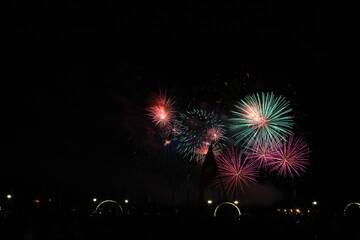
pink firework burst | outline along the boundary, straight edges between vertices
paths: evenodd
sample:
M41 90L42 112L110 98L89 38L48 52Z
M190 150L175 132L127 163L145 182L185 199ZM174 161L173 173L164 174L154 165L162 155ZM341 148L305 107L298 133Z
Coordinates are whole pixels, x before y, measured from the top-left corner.
M265 141L260 139L261 140L255 141L250 145L251 146L246 147L247 151L246 153L249 159L256 162L259 168L268 169L271 164L272 164L273 156L273 144L269 144L271 143L269 141Z
M173 105L173 101L165 96L160 94L160 95L155 98L154 102L151 106L147 108L148 114L151 118L154 123L161 128L165 129L169 127L173 120L175 111L174 112Z
M272 155L271 171L277 172L278 176L294 178L296 176L300 176L300 174L306 172L310 164L309 159L309 151L308 144L302 138L298 137L290 136L287 142L279 143L275 144Z
M244 189L250 185L250 183L254 183L257 182L256 178L258 175L258 168L254 161L250 161L244 153L233 148L231 149L227 149L220 154L216 159L219 171L219 176L214 182L215 187L219 189L223 187L225 192L233 197L241 193L244 193Z

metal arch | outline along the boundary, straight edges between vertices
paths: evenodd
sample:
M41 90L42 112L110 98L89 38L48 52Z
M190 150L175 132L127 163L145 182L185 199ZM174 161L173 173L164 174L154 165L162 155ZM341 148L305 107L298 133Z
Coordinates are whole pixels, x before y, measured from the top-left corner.
M360 203L358 202L352 202L348 204L347 204L343 212L344 217L345 216L347 208L352 205L358 205L360 208Z
M97 206L95 210L96 213L98 209L102 204L107 203L115 203L120 209L122 214L123 212L123 210L120 204L114 200L105 200L101 202L97 205Z
M214 217L216 217L218 208L221 206L226 204L234 206L237 210L238 212L239 217L241 216L241 212L238 206L235 204L231 202L225 202L221 203L215 208L214 213Z

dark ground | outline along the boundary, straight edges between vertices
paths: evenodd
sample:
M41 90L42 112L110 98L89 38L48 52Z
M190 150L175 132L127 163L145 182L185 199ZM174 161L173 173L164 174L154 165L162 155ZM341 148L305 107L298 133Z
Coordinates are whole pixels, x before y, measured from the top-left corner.
M228 215L219 216L215 218L210 215L211 209L204 207L202 211L186 208L176 211L144 212L133 212L129 214L117 216L111 215L80 214L75 212L61 212L55 209L44 211L40 209L14 214L2 215L0 219L0 233L3 239L108 239L115 239L148 237L162 239L183 239L187 238L208 239L228 239L232 238L243 239L349 239L359 239L360 233L358 228L360 218L357 210L346 216L339 214L327 214L323 212L315 211L311 213L304 213L303 215L285 214L278 211L268 212L243 212L240 220Z

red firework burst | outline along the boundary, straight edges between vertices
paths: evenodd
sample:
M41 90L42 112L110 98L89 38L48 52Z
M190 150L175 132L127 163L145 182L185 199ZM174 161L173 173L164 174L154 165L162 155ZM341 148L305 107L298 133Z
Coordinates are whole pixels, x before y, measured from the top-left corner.
M173 101L165 96L160 94L155 100L153 105L147 108L148 114L151 118L154 123L161 128L165 129L169 127L173 120L175 111L173 109Z

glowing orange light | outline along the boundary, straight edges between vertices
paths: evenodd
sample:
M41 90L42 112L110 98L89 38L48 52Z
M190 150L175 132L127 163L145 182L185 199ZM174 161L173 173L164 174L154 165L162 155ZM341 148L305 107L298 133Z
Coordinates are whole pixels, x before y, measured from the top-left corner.
M203 144L197 152L198 152L198 154L202 155L206 155L208 151L210 143L205 141L204 143L203 141Z

